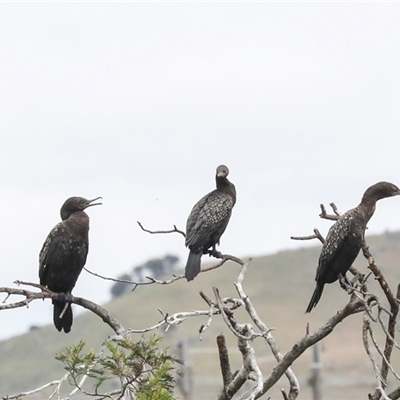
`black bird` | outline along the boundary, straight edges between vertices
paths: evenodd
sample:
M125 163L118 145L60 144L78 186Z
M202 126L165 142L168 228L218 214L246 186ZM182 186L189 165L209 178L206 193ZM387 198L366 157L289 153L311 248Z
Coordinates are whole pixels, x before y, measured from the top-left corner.
M89 217L84 211L86 208L102 204L93 202L102 198L100 197L90 200L80 197L71 197L65 201L61 208L60 213L62 221L55 226L48 235L39 255L39 272L40 284L46 287L52 291L60 294L58 300L53 300L54 309L53 318L54 324L58 331L64 330L67 334L71 329L73 318L72 309L69 303L61 319L60 316L74 287L84 265L85 265L88 252L88 243Z
M322 248L316 273L316 287L306 311L307 314L316 306L321 297L325 283L332 283L337 280L348 282L346 277L346 273L349 269L356 258L361 248L364 238L365 230L368 222L374 213L377 201L384 198L399 195L400 191L396 185L388 182L380 182L368 188L365 192L359 205L343 214L330 229L327 235L326 240Z
M236 202L236 192L235 187L227 178L229 170L225 165L221 165L217 168L216 175L216 189L206 195L197 202L193 208L188 218L186 228L186 239L185 244L190 250L188 259L185 270L185 276L187 281L191 281L197 276L200 271L201 255L209 252L211 246L215 252L215 246L219 241L227 226L234 206Z

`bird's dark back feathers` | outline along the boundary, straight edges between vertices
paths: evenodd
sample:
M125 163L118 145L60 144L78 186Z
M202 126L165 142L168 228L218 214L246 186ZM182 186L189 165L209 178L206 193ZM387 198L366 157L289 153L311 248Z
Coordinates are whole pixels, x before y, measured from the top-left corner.
M195 252L202 252L218 243L228 224L234 206L236 202L236 193L235 186L227 179L227 175L218 176L218 168L216 178L217 188L200 199L193 208L188 218L186 228L186 246Z
M356 258L361 248L364 238L365 231L368 223L375 211L376 203L379 199L396 195L400 193L399 188L395 185L388 182L379 182L366 190L359 205L355 208L348 211L339 218L329 231L321 251L316 277L316 281L321 281L325 283L331 283L338 279L339 274L344 275L349 269Z
M317 285L309 305L306 312L310 312L313 307L317 304L322 294L323 286L327 283L331 283L335 281L346 274L355 260L361 249L367 224L374 213L377 201L383 198L399 195L400 191L396 185L388 182L379 182L366 190L359 205L355 208L348 211L340 217L330 229L327 236L321 251L315 278Z
M78 218L71 218L56 225L48 236L43 246L39 256L39 273L40 283L55 292L71 292L74 287L84 265L85 265L88 252L88 241L89 217L83 212L79 212L86 215Z
M201 267L201 255L207 253L211 246L214 250L216 244L219 244L220 239L226 228L229 222L233 208L236 202L236 192L235 187L227 178L229 170L225 165L221 165L217 168L216 175L216 184L217 188L200 199L193 208L187 220L186 229L186 239L185 244L190 250L187 262L185 268L185 276L189 282L194 279L200 271Z
M88 251L88 246L89 216L83 211L88 207L101 204L102 203L93 203L100 198L90 200L80 197L71 197L65 201L60 211L62 222L58 223L51 231L47 237L39 255L39 272L40 284L45 286L52 291L58 293L70 294L75 285L80 274L86 262ZM66 303L65 299L61 301L53 299L54 311L53 317L54 324L59 331L64 330L67 334L71 329L73 318L71 306L67 300L67 307L63 313Z
M321 281L325 283L332 283L338 279L339 274L344 275L349 269L359 253L363 240L366 222L358 212L357 208L349 211L342 215L330 229L327 236L321 251L316 276L316 282Z
M203 249L210 242L214 242L207 247L210 247L214 244L218 243L221 236L225 230L228 224L234 204L232 197L228 194L214 190L214 191L203 197L194 207L187 221L186 232L187 232L186 241L186 247Z

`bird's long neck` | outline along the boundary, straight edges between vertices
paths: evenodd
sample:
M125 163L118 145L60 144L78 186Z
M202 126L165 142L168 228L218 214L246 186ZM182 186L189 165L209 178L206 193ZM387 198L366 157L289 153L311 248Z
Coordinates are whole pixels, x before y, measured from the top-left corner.
M85 212L81 211L77 211L70 215L68 219L64 221L65 226L72 236L79 238L84 241L88 242L89 220L89 216Z
M365 222L365 224L367 224L369 220L370 220L374 213L376 208L376 203L377 199L366 198L366 199L363 198L361 202L357 207L358 213L363 215L363 218Z
M236 190L234 184L233 184L225 177L219 178L221 177L216 177L217 190L227 193L232 196L232 197L234 200L235 203L236 201Z

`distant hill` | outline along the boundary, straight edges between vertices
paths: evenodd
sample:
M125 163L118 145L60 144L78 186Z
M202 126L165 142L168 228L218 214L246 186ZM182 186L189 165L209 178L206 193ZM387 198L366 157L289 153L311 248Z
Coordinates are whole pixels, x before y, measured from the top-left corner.
M310 315L303 314L314 289L315 271L321 245L279 252L275 254L257 258L252 261L244 281L244 288L267 326L275 329L273 334L282 353L288 351L294 343L304 335L308 322L312 331L319 327L348 301L348 296L337 284L327 285L322 298L316 309ZM59 379L64 373L61 363L55 360L53 356L68 345L77 343L82 338L96 350L105 338L113 333L109 327L91 313L85 313L75 318L72 332L67 335L58 333L53 326L46 326L0 343L0 396L34 388L54 379ZM151 326L162 318L157 308L169 314L181 311L208 309L198 293L200 289L212 297L212 286L218 287L222 296L237 296L233 283L237 277L239 266L232 263L228 263L219 269L200 275L191 283L182 280L166 286L152 285L141 287L104 305L126 327L138 329ZM356 315L342 323L322 344L322 355L325 399L365 399L367 390L374 390L374 376L361 342L361 315ZM221 385L221 380L215 338L221 332L225 333L229 344L232 369L240 367L240 358L235 339L219 317L214 317L211 326L199 341L198 330L207 318L195 318L186 321L166 332L159 330L159 334L165 337L163 344L175 353L179 341L185 338L187 345L187 362L192 369L195 395L192 400L215 399ZM370 236L367 241L377 264L381 268L394 291L400 281L400 232L386 232L380 235ZM307 383L311 360L311 351L309 351L292 366L302 385L300 399L311 399ZM254 344L264 376L268 376L275 363L267 346L260 338ZM281 398L280 387L288 388L287 382L283 379L271 393L273 399ZM360 255L356 262L357 267L367 273L365 258ZM242 309L235 314L240 322L250 321ZM376 283L371 277L370 290L376 289ZM396 366L400 370L400 357L394 357ZM205 256L202 262L209 262ZM47 398L43 395L36 398Z

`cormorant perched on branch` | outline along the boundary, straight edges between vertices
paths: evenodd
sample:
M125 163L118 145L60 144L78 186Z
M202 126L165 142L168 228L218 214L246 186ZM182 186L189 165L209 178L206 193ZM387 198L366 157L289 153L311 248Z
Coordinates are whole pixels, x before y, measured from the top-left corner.
M209 252L211 246L215 252L215 248L226 228L230 219L232 210L236 202L236 192L235 187L227 178L229 170L225 165L221 165L217 168L216 175L216 189L206 195L197 202L193 208L188 218L186 228L186 246L189 247L190 251L185 270L185 276L188 281L193 280L200 271L201 255Z
M71 329L73 318L71 306L68 302L68 297L75 285L81 271L86 262L88 247L89 217L84 211L86 208L102 204L93 202L102 198L100 197L90 200L80 197L72 197L67 199L61 208L60 213L62 221L55 226L49 234L41 250L39 257L39 272L40 284L46 286L52 291L60 294L60 300L53 300L54 309L53 318L54 324L58 331L64 330L67 334ZM66 308L62 317L61 315L65 307Z
M379 182L367 189L363 196L360 204L355 208L348 211L341 216L330 229L328 233L320 254L318 267L316 273L316 287L306 311L307 314L316 306L321 297L325 283L332 283L338 279L347 281L346 274L360 251L363 241L366 227L368 222L374 213L377 201L384 198L399 195L400 191L396 185L388 182Z

